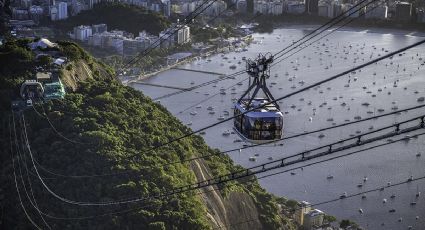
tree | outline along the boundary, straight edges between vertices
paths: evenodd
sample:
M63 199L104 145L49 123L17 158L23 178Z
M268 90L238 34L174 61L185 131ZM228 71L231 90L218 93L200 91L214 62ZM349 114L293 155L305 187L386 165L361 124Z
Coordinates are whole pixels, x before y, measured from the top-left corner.
M324 221L328 223L331 223L336 221L336 217L335 217L331 215L325 215L324 217Z

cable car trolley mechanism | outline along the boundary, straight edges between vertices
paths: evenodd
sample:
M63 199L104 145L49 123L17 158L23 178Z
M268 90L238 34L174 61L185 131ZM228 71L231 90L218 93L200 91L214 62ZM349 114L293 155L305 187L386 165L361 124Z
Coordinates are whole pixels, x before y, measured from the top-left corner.
M234 120L234 128L243 139L250 142L257 143L261 143L272 140L279 139L282 137L283 123L283 115L277 103L273 102L274 98L268 88L267 89L266 81L270 76L270 65L273 61L273 57L271 54L261 55L261 53L255 61L247 60L246 67L246 71L250 77L250 82L247 90L234 105L234 115L237 116ZM264 92L264 97L256 97L260 90ZM251 96L249 93L254 90ZM264 105L264 104L271 102L270 104ZM246 113L245 112L249 110L253 110Z

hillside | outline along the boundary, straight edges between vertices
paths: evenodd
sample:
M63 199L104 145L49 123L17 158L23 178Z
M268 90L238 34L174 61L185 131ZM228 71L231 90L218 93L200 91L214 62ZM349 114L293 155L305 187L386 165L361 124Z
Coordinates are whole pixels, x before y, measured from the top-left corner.
M148 196L175 187L206 179L239 169L228 156L218 155L206 159L183 164L164 164L204 154L212 154L218 151L208 147L200 136L193 136L154 151L147 151L152 147L164 143L189 131L187 127L183 125L163 107L132 88L123 86L116 80L108 67L98 62L73 43L59 42L60 50L72 60L61 69L61 79L67 86L68 92L64 100L51 101L34 107L40 114L29 108L24 113L29 143L39 171L47 186L60 196L71 200L101 202ZM129 204L100 207L71 205L60 201L48 192L37 177L24 145L10 146L9 127L9 110L6 106L14 96L20 81L31 77L31 68L12 74L10 65L1 67L2 94L8 96L3 98L0 117L2 128L0 146L1 173L0 190L0 201L3 211L0 229L33 229L19 205L13 174L12 156L14 160L21 197L29 214L39 225L44 226L37 211L31 205L24 191L30 188L41 211L50 216L44 218L52 229L212 229L223 225L228 229L295 229L291 220L281 215L277 202L285 203L284 199L278 199L264 191L257 182L248 184L232 182L221 184L217 191L209 192L212 188ZM14 41L0 48L0 59L15 62L25 61L25 66L36 66L36 62L23 41ZM110 176L82 178L65 177L71 175L94 175L106 174ZM18 141L22 136L23 123L16 121ZM57 131L53 130L48 121L43 115L43 109ZM19 182L25 181L26 188Z
M44 22L44 24L52 25L56 28L64 33L66 33L73 30L73 27L81 25L89 25L105 23L108 27L108 30L115 30L113 29L122 30L132 33L137 36L139 32L145 30L150 33L156 35L170 25L170 21L162 15L137 6L113 2L106 2L104 3L96 4L91 10L83 11L78 14L67 19L53 22L49 21Z

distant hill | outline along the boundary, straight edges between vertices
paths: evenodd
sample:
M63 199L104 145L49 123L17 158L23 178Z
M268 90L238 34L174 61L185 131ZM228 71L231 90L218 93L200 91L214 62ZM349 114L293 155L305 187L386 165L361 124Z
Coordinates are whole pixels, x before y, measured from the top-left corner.
M145 30L152 34L157 35L171 24L169 20L162 15L151 11L141 7L120 3L106 3L96 4L92 10L83 11L79 14L68 18L69 19L50 22L45 22L45 24L53 25L56 29L66 32L72 31L73 27L81 25L86 25L99 24L103 23L107 24L109 30L117 29L126 31L132 33L137 36L139 32Z

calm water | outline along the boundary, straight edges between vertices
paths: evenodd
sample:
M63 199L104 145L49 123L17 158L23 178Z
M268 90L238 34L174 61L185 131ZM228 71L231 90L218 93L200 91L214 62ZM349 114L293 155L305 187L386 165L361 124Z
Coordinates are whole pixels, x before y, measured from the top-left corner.
M358 72L284 100L280 105L284 115L285 135L290 135L351 121L357 116L364 118L378 113L381 108L390 113L392 107L396 106L400 109L418 105L417 98L425 96L425 66L420 65L425 62L425 46L420 46L393 58L368 67ZM294 199L315 203L337 198L344 192L351 194L393 183L404 181L411 175L417 177L425 175L425 165L424 138L420 137L407 142L397 143L308 167L295 171L295 175L285 173L259 180L262 186L272 193ZM364 31L347 29L335 33L279 63L273 67L268 82L275 97L281 96L298 89L310 84L397 49L423 39L423 34L414 33L408 34L390 30ZM362 200L359 196L315 207L339 218L348 218L354 220L367 229L407 229L409 225L417 229L425 229L425 179L407 184L367 194L367 199ZM269 157L276 159L344 138L360 132L368 132L371 125L377 128L408 119L424 113L425 108L405 113L324 132L325 138L318 138L319 133L285 141L283 145L253 148L229 154L237 164L248 167L269 161ZM186 124L191 124L191 128L195 130L214 122L227 110L231 115L232 99L238 98L247 87L247 81L228 90L226 95L219 95L201 104L201 108L193 108L181 113L179 112L218 92L222 87L226 88L246 78L246 73L233 80L227 80L208 86L161 100L161 103ZM253 58L260 52L277 52L310 31L308 27L294 27L276 30L271 34L254 34L256 44L251 44L246 52L225 54L226 59L218 55L181 66L183 68L218 72L224 74L243 70L245 66L242 57ZM217 75L198 73L179 70L171 70L146 80L150 83L182 87L188 87L218 78ZM224 150L240 147L244 143L233 143L239 138L235 134L225 137L221 133L232 129L232 122L227 122L208 130L204 136L209 145ZM154 98L177 90L134 84L135 88ZM255 154L259 154L255 163L247 159ZM209 114L208 107L213 105L215 114ZM423 192L419 198L414 198L417 190ZM356 186L368 177L362 188ZM237 65L237 69L232 71L229 67L233 64ZM330 174L334 175L334 179L325 179ZM418 205L410 206L411 201L416 201ZM396 199L390 199L391 194L396 194ZM418 152L422 153L422 157L415 157ZM365 212L361 215L358 210L361 208ZM395 213L387 212L394 207ZM383 203L383 199L387 199L388 203ZM371 105L364 106L365 101Z

